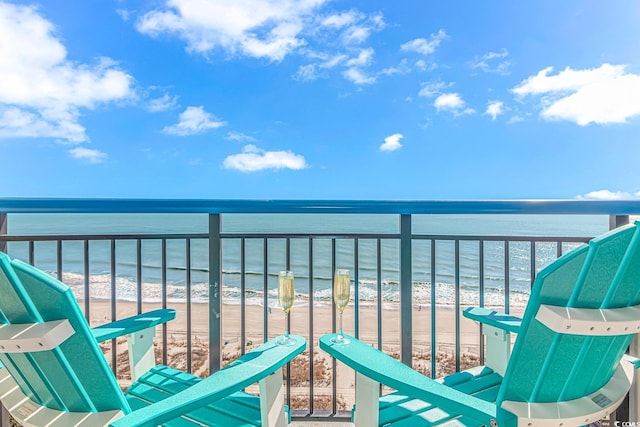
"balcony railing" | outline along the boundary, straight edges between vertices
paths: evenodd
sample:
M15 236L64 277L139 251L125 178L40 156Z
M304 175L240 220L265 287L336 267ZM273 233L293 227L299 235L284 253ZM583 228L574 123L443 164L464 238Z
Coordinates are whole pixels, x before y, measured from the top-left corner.
M297 417L344 417L353 402L349 392L354 374L317 351L317 340L322 334L335 331L337 320L331 301L331 276L335 268L350 268L354 285L344 329L432 377L484 361L484 347L480 332L459 315L465 305L493 306L510 313L522 310L537 271L564 252L598 234L595 228L557 226L554 233L533 233L523 225L531 218L552 217L567 225L570 218L589 216L601 231L628 222L630 215L640 213L640 202L552 201L485 201L433 202L352 201L253 201L0 199L0 250L38 266L71 285L89 322L109 321L155 307L173 307L178 309L178 320L164 327L158 341L158 354L163 364L182 363L185 370L203 375L218 370L230 359L283 332L284 318L277 307L276 280L278 270L293 270L296 277L296 301L288 327L307 338L310 349L302 359L287 368L287 399ZM117 341L105 349L115 373L120 361ZM504 230L491 226L492 219L523 218ZM451 223L465 221L474 223L452 229ZM127 214L146 214L132 220Z

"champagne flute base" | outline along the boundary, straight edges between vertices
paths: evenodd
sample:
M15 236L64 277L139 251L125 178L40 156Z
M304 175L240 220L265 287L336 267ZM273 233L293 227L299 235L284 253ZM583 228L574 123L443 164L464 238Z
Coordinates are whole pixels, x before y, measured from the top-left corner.
M332 344L339 345L345 345L350 343L352 341L351 340L341 335L338 335L338 336L331 338L330 341Z
M288 336L282 336L276 340L276 342L278 345L285 346L291 346L295 344L296 344L296 340Z

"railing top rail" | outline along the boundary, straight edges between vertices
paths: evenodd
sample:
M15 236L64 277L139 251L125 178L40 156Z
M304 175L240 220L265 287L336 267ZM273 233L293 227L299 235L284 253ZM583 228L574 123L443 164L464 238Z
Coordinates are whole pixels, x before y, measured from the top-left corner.
M601 215L627 215L640 213L640 200L610 201L576 200L217 200L195 199L90 199L46 198L0 198L0 213L297 213L402 214L540 214Z
M131 233L116 234L56 234L34 235L0 235L0 241L15 242L44 241L65 241L69 240L80 241L86 240L91 241L114 240L187 240L207 239L211 236L206 233L176 233L172 234L152 233L131 234ZM558 243L567 242L586 243L593 237L579 236L540 236L518 235L494 235L430 234L412 233L410 238L419 240L453 241L500 242L506 241L517 242L553 242ZM400 239L401 235L397 233L295 233L281 232L259 233L223 233L219 237L226 239L358 239L362 240L389 239Z

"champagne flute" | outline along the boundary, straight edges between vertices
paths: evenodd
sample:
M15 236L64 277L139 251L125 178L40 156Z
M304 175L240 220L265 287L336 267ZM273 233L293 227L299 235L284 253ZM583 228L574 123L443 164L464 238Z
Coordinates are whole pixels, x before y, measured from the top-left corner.
M337 344L346 344L350 343L350 340L344 337L342 325L343 323L343 313L349 303L351 282L349 269L337 269L335 273L333 290L334 294L334 301L340 313L340 322L338 335L331 340L332 343Z
M288 328L289 320L289 313L292 307L294 300L294 276L292 271L280 271L278 277L278 295L279 303L285 314L285 329L284 336L280 338L277 342L280 345L292 345L296 342L294 339L290 338Z

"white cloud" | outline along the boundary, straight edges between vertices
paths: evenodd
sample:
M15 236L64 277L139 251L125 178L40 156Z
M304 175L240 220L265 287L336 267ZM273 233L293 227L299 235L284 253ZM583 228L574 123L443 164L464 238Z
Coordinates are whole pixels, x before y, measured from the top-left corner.
M356 44L360 44L367 40L372 32L372 28L364 26L355 26L355 25L348 28L343 34L343 39L347 44L352 43Z
M410 72L411 72L411 68L408 64L406 59L402 59L399 64L398 66L392 66L384 69L380 71L380 74L387 75L402 74L406 74Z
M351 11L343 12L338 14L334 14L327 17L322 20L321 25L331 27L338 28L342 28L353 23L358 21L362 18L362 14L356 11L352 10Z
M218 48L231 53L279 61L306 42L301 36L304 29L312 23L313 13L328 0L275 0L220 0L213 2L198 0L172 0L166 2L164 7L146 13L137 23L137 30L152 37L167 33L176 35L186 43L188 51L205 55Z
M192 135L204 132L211 129L215 129L226 125L227 123L206 112L202 106L197 107L189 106L185 111L180 114L178 123L174 125L165 127L163 130L164 133L181 136Z
M454 110L464 107L465 103L457 93L445 93L447 94L442 94L437 97L434 102L434 107L439 110Z
M175 36L186 44L186 51L207 57L219 52L231 57L242 56L266 59L277 62L290 55L298 55L308 59L309 63L301 65L291 77L299 81L310 81L331 76L330 70L340 67L339 71L344 77L357 84L369 84L376 80L369 76L376 73L362 70L368 66L373 49L362 46L372 35L386 27L383 15L379 13L366 14L354 9L327 14L322 12L323 7L330 4L331 0L221 0L214 1L194 0L163 0L161 5L145 13L137 20L136 27L139 32L153 37L165 35ZM350 57L352 62L361 61L361 65L346 65Z
M434 103L434 107L439 111L447 111L452 113L456 116L462 115L471 114L476 112L471 108L465 108L466 104L462 99L458 93L447 93L439 96L435 99Z
M487 109L485 113L486 115L490 115L492 118L492 120L496 120L497 116L504 114L504 103L501 101L490 101L488 105Z
M344 54L338 54L332 56L328 58L323 62L318 65L322 68L333 68L337 66L347 60L348 56Z
M335 55L320 54L313 52L308 54L311 58L320 60L320 62L307 64L299 66L297 72L291 77L295 80L302 81L312 81L322 77L327 77L327 71L345 63L348 58L347 54L333 54Z
M346 61L345 65L348 67L343 73L344 77L357 85L366 85L375 83L377 79L375 75L373 75L362 69L369 66L372 62L374 51L371 47L366 49L361 49L357 57L354 57Z
M380 151L389 151L387 152L394 151L400 149L402 145L399 140L403 138L403 134L397 133L384 138L384 142L380 147Z
M579 199L596 200L636 200L640 198L640 191L632 194L627 192L619 191L611 191L606 189L604 190L598 190L587 193L586 194L575 197Z
M297 72L292 76L294 80L303 81L311 81L315 80L319 77L318 70L318 66L315 64L307 64L299 66Z
M495 73L504 75L508 75L510 73L509 68L511 62L507 60L501 61L500 60L508 56L508 50L503 48L501 52L489 52L481 56L476 56L471 64L471 68L481 70L488 73Z
M436 48L440 45L440 43L448 37L444 30L440 29L437 34L432 34L429 40L422 38L418 38L405 43L400 46L401 50L407 52L416 52L423 55L428 55L434 52Z
M98 150L90 149L83 147L75 147L77 148L70 149L69 153L73 158L85 161L94 164L102 163L107 160L108 156L107 154L103 152Z
M0 137L50 137L73 143L80 143L87 140L85 129L80 123L80 109L92 109L101 104L130 98L134 95L132 87L133 77L118 69L113 60L103 58L91 65L68 61L66 49L57 36L54 25L41 16L35 7L0 3L0 83Z
M418 94L419 96L432 98L442 93L442 91L454 85L452 83L436 82L423 82L421 89Z
M382 30L386 26L382 14L377 14L365 19L363 15L359 15L360 19L357 24L353 24L349 26L343 31L341 39L346 44L361 44L365 42L373 32Z
M522 116L518 115L514 115L514 116L510 118L507 122L507 124L512 124L519 123L524 121L524 119Z
M148 104L147 109L151 112L159 112L166 111L176 106L177 102L177 96L171 96L165 93L162 97L151 99Z
M550 120L565 120L574 122L582 126L590 124L625 123L628 119L640 115L640 75L627 72L625 65L617 65L603 64L598 68L579 70L574 70L568 67L554 75L550 75L554 68L549 67L542 70L537 74L528 78L512 90L516 94L521 96L532 95L540 95L542 108L541 117Z
M350 68L345 70L343 74L345 78L349 80L358 85L362 85L371 84L375 83L377 77L364 74L364 72L359 69L355 68Z
M346 62L346 67L361 67L370 65L374 54L374 49L370 48L366 49L362 49L357 57L351 59Z
M424 60L420 59L416 61L414 65L417 70L422 71L431 71L438 67L437 66L436 64L432 64L428 65Z
M0 138L58 138L63 142L80 143L86 141L85 128L77 123L78 114L71 114L66 118L61 117L57 120L50 120L46 118L38 111L34 109L20 108L9 106L7 107L0 105Z
M132 13L130 10L126 9L118 8L120 9L116 9L116 13L120 16L122 20L126 22L129 21L130 17L131 17Z
M228 156L223 162L223 166L228 169L233 169L245 172L254 172L269 169L286 169L299 170L307 167L304 157L289 151L266 151L253 145L246 145L243 149L243 153Z
M249 135L242 133L234 131L229 131L226 136L225 139L239 142L253 142L257 141L257 139Z
M464 107L465 103L457 93L449 93L438 96L434 102L434 106L439 110L454 110Z

